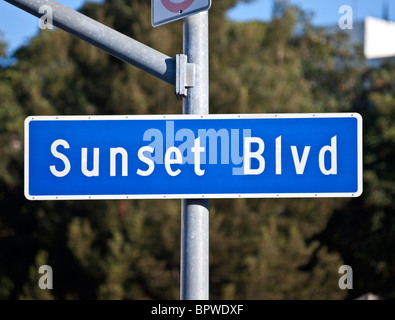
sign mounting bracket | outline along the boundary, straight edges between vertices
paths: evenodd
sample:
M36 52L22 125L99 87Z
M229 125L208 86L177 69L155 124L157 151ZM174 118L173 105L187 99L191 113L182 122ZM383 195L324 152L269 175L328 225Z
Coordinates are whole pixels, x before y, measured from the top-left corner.
M184 99L187 95L187 89L195 86L195 75L196 65L193 63L187 63L187 55L183 54L177 54L175 58L176 64L176 77L175 90L175 94L178 99Z

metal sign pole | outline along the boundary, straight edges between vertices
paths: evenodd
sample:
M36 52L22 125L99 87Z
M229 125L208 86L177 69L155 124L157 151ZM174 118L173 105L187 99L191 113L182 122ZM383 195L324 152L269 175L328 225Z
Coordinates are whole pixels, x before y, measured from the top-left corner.
M208 200L193 200L187 199L182 201L181 220L181 264L180 287L180 296L181 300L208 300L209 296L209 219ZM209 90L208 67L209 63L208 36L208 10L186 18L183 23L184 49L184 53L188 58L188 63L195 63L195 81L194 86L188 89L188 94L183 100L183 114L209 114Z

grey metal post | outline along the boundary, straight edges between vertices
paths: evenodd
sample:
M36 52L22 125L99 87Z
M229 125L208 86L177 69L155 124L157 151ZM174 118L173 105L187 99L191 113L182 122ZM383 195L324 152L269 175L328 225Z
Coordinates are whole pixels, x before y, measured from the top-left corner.
M181 212L181 257L180 298L183 300L209 300L209 219L208 200L196 199L194 200L186 199L181 202L182 209ZM183 101L183 114L209 114L209 89L208 66L209 62L208 37L208 11L207 11L185 18L183 24L184 48L184 53L188 58L188 63L195 63L195 80L194 87L188 89L187 95Z

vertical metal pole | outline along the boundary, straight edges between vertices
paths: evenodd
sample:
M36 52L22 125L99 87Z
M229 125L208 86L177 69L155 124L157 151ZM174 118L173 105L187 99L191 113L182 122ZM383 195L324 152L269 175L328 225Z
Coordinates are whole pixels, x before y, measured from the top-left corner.
M194 199L182 200L181 219L181 264L180 287L180 298L183 300L209 300L209 219L208 200ZM183 114L209 114L209 89L208 69L209 60L208 56L209 52L208 47L208 11L185 18L183 23L184 53L188 58L188 63L192 63L196 64L195 83L194 87L188 89L187 97L183 101Z

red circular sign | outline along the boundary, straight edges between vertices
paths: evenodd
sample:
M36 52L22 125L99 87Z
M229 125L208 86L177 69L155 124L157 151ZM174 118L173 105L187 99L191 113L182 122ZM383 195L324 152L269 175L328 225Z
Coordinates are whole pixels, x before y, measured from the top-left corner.
M176 13L186 10L189 6L190 7L194 0L185 0L179 3L175 3L169 0L161 0L162 3L165 8L170 11Z

